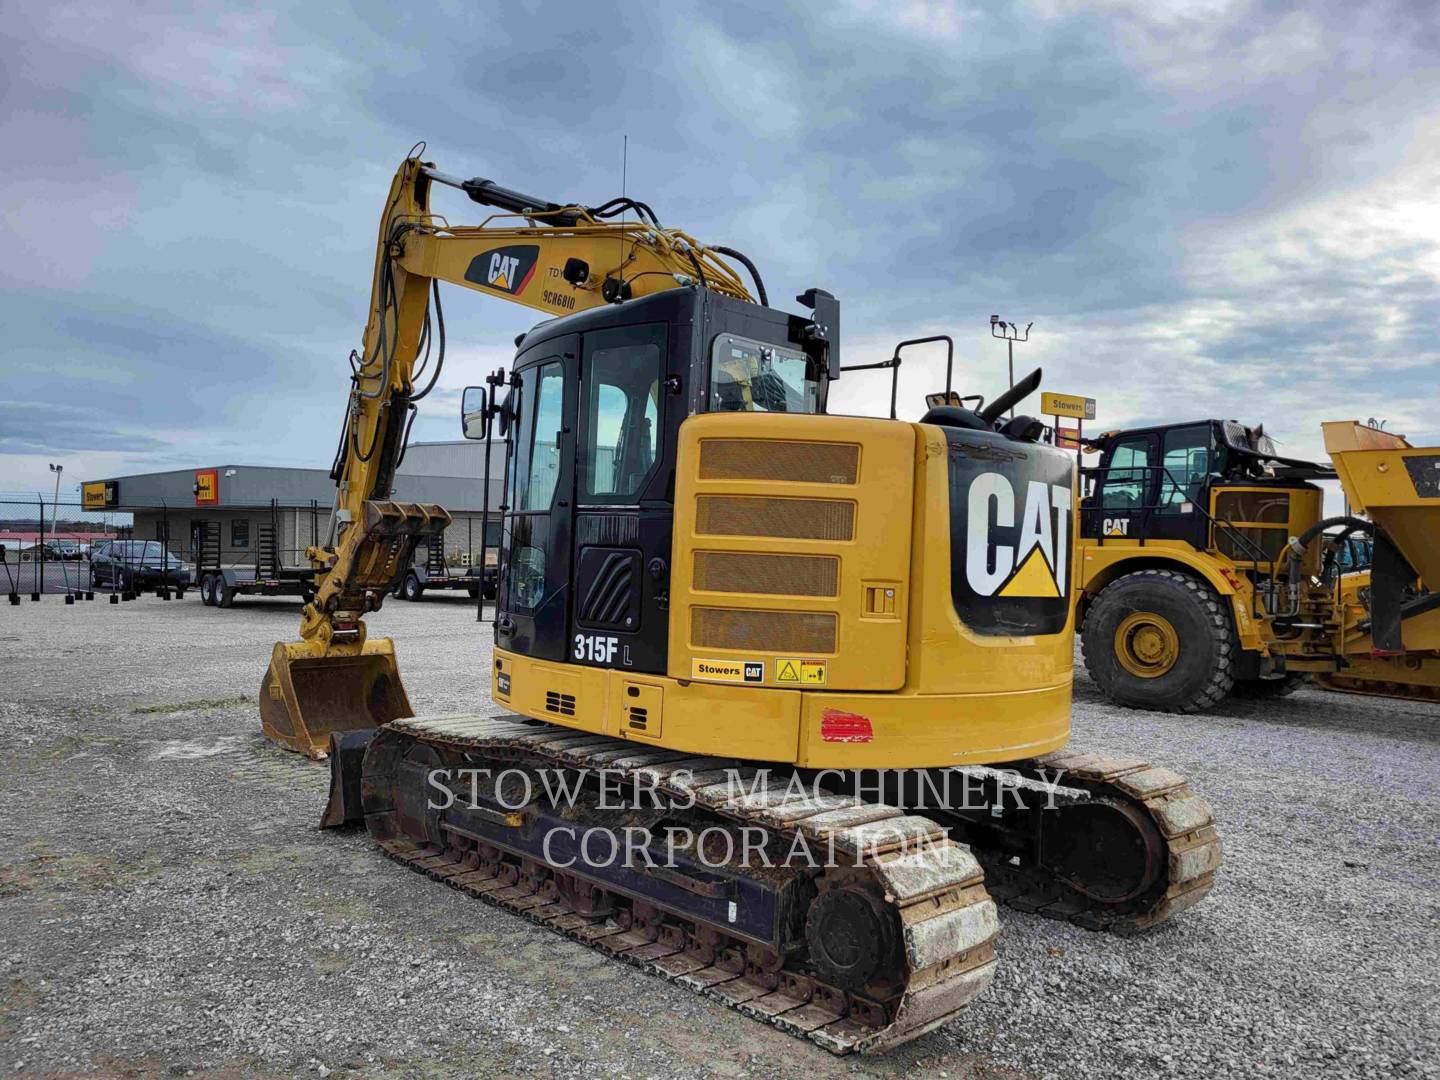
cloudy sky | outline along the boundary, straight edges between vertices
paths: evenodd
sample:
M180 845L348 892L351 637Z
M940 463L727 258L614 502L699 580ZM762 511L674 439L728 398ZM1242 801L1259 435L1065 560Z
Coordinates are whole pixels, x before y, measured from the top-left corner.
M1036 323L1020 364L1043 364L1049 388L1098 397L1100 427L1215 415L1263 422L1293 454L1319 454L1319 420L1380 417L1418 443L1440 443L1440 345L1440 16L1432 2L1291 4L1210 0L941 4L840 2L620 5L469 1L452 4L195 5L188 17L145 4L6 3L0 25L0 276L0 491L49 489L48 461L64 463L66 480L217 463L327 465L346 391L346 356L363 332L377 219L393 168L419 138L438 167L563 200L597 203L619 193L622 136L629 134L629 191L701 239L744 249L761 265L773 300L819 284L843 298L847 363L885 359L895 339L945 331L957 337L959 384L993 396L1004 384L1004 347L988 338L989 315ZM509 358L512 337L535 320L528 311L452 290L447 307L452 392ZM906 364L901 409L915 417L942 370L937 356ZM416 437L449 438L457 432L454 393L432 396ZM886 395L861 375L837 386L836 408L865 412ZM435 207L457 222L478 220L459 193L441 192Z

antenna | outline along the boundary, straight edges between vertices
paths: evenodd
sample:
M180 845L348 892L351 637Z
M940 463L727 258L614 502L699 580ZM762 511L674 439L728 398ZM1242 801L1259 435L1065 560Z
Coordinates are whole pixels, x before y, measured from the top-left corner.
M1022 331L1015 322L1008 323L993 313L989 320L992 337L1007 340L1009 388L1013 389L1015 385L1013 344L1017 342L1023 343L1027 341L1033 322L1028 323ZM1014 414L1011 407L1010 412L1011 419Z
M627 205L625 201L627 194L628 168L628 133L623 133L622 138L622 174L621 193L622 205L621 222L622 228L617 238L619 245L619 258L617 264L617 276L623 281L623 271L625 260L625 253L624 240L625 236L624 227L626 221Z

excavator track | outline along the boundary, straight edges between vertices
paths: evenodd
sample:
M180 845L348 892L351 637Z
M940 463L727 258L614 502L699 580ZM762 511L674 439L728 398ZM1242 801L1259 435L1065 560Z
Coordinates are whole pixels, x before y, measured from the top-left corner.
M1208 802L1193 792L1183 776L1141 760L1085 753L1068 749L1044 757L1010 764L1004 767L1027 779L1060 777L1060 782L1089 796L1080 806L1059 812L1100 812L1121 825L1122 831L1102 853L1135 869L1125 880L1105 881L1096 866L1079 864L1070 872L1063 860L1027 860L977 841L969 845L985 868L987 888L997 901L1015 909L1073 923L1089 929L1128 934L1148 929L1199 903L1209 891L1222 860L1220 840Z
M699 757L533 721L500 717L459 716L391 721L369 743L359 784L367 828L388 856L435 879L841 1054L891 1048L948 1022L984 989L993 976L997 917L978 860L937 822L890 805L796 788L796 774ZM553 861L549 839L601 819L587 803L562 810L546 799L532 799L517 810L475 799L436 810L437 776L453 795L463 790L461 769L508 773L511 779L544 768L572 777L586 770L688 806L686 821L716 830L710 841L758 827L774 850L819 846L830 855L818 865L725 868L713 875L690 868L625 871ZM675 813L631 809L618 820L649 826ZM772 909L773 939L747 919Z

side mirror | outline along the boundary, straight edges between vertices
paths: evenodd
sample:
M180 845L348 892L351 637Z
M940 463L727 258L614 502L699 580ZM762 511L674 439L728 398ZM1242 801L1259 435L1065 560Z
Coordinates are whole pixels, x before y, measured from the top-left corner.
M461 414L463 437L470 440L483 440L489 438L490 418L488 391L482 386L469 386L464 389L462 397Z

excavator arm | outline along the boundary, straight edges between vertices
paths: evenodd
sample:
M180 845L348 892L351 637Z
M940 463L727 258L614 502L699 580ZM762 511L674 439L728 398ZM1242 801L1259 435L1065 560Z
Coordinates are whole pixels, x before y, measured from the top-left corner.
M307 550L316 570L316 594L303 610L299 642L277 643L259 694L262 728L273 741L314 758L326 755L331 732L368 728L412 714L389 639L368 640L363 615L376 609L405 572L418 543L446 528L451 516L440 506L393 501L390 496L418 403L434 388L444 364L444 325L438 283L443 281L557 317L678 287L699 286L741 300L754 298L722 254L748 265L763 303L764 288L748 259L731 249L707 247L680 230L662 227L646 204L621 198L593 208L543 201L480 179L462 180L437 171L413 155L402 162L393 179L378 231L369 316L361 352L351 354L351 387L332 472L338 491L327 543ZM430 194L436 183L460 189L473 201L499 210L477 226L453 226L430 210Z

